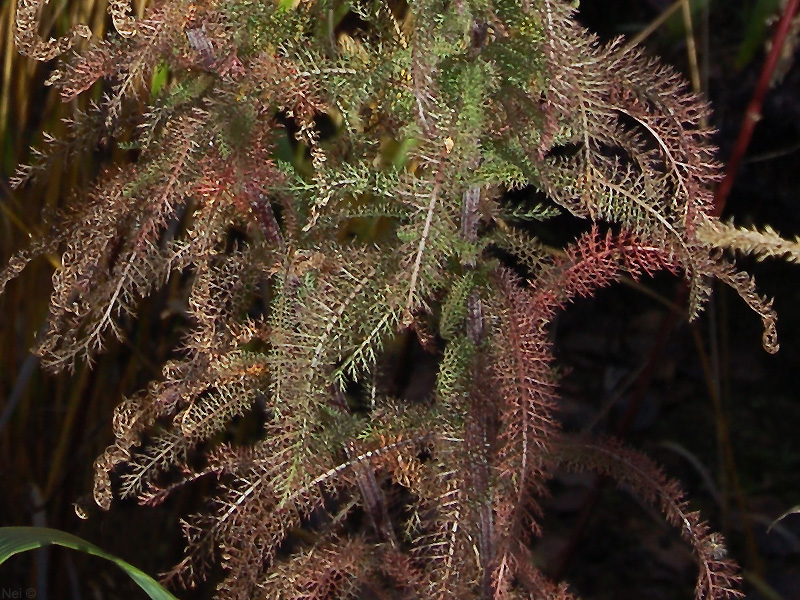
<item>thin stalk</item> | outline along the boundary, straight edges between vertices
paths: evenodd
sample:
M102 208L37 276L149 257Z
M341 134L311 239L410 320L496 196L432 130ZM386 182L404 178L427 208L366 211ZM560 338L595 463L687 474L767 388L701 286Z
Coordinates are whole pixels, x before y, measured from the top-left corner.
M741 164L752 137L756 123L760 120L763 103L770 86L771 79L777 65L794 17L800 5L800 0L788 0L780 20L773 35L771 48L764 63L752 97L746 111L741 124L739 134L730 157L724 179L717 188L714 201L713 216L719 216L723 212Z

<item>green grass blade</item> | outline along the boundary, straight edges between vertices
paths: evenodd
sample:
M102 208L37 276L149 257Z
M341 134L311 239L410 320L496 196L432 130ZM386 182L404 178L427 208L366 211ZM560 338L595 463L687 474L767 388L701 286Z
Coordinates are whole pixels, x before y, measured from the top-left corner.
M100 557L115 563L127 573L148 595L153 600L178 600L165 589L156 581L140 570L125 561L106 552L94 545L74 535L54 529L33 527L0 527L0 565L15 554L53 544L69 548Z

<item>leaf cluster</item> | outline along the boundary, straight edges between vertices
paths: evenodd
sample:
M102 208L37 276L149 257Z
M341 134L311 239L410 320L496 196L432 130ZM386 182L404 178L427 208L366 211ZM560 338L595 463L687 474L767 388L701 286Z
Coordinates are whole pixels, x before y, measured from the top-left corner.
M167 578L194 587L221 563L220 598L510 598L571 598L565 586L550 583L531 561L530 542L540 530L540 499L555 468L593 469L617 480L661 511L691 545L699 566L698 599L738 596L734 566L715 549L722 543L686 505L679 490L649 460L612 442L576 439L561 431L555 415L559 399L547 326L568 303L628 276L642 277L664 269L685 275L691 290L691 314L698 314L715 277L732 286L764 320L766 350L777 351L772 303L758 295L751 279L720 254L723 246L769 255L796 255L795 242L781 242L772 231L732 233L711 215L711 189L719 173L705 120L709 109L672 70L616 42L605 45L575 23L569 5L558 0L442 2L204 0L164 0L135 20L121 1L109 2L117 33L65 57L51 80L66 102L103 80L106 92L70 145L131 137L136 163L102 173L94 187L79 196L48 238L15 257L0 274L0 289L39 252L59 252L47 331L36 349L52 369L94 357L138 302L177 272L188 277L187 330L179 356L164 366L161 379L119 405L113 424L115 440L97 460L94 499L106 510L119 495L153 505L204 478L217 482L206 512L185 520L186 557ZM413 336L439 355L434 389L409 397L385 382L381 371L399 335ZM19 51L42 61L64 54L86 28L57 41L39 38L36 0L19 0L16 37ZM546 219L563 210L587 221L586 233L557 253L533 236L525 221ZM552 205L513 206L508 191L538 189ZM55 152L18 172L17 187L67 155ZM230 433L233 421L257 422L257 433L243 439ZM155 73L167 83L151 87Z

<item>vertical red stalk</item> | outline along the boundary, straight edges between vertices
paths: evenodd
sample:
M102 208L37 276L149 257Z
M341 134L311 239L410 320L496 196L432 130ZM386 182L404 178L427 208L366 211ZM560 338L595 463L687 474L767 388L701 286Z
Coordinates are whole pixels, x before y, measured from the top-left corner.
M752 137L756 122L760 119L763 102L769 89L769 84L775 69L795 14L800 4L800 0L788 0L780 20L775 30L770 51L765 61L754 92L743 119L737 139L723 180L717 188L715 195L713 212L714 216L719 216L723 211L743 158Z

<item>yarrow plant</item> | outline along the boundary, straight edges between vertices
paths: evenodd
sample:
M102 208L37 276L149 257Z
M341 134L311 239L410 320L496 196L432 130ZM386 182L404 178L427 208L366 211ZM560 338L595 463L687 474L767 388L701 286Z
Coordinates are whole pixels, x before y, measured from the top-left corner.
M196 587L221 563L220 598L571 598L567 585L549 581L534 565L530 549L543 515L537 503L555 469L592 470L615 479L661 512L692 548L699 570L696 598L738 597L734 564L677 487L648 458L613 441L579 437L562 431L554 415L559 399L548 325L567 304L629 275L637 279L665 269L686 278L691 317L700 312L714 278L732 287L763 320L766 351L776 352L775 313L749 277L722 254L722 247L797 257L796 245L768 232L742 230L712 217L712 188L720 174L706 121L708 109L671 69L616 41L604 45L574 21L572 5L558 0L423 0L417 1L161 0L136 20L123 0L108 2L116 32L101 41L82 25L62 39L42 39L38 32L42 0L18 0L16 41L19 51L37 60L62 59L49 81L67 102L103 81L103 99L72 122L73 139L58 142L14 177L17 188L47 173L48 165L125 136L138 155L130 165L105 169L92 188L75 199L47 237L17 254L0 274L0 291L38 253L59 252L47 328L35 349L52 370L95 357L109 336L121 335L119 319L175 272L189 277L188 322L179 357L164 365L161 379L119 405L112 421L115 440L95 462L94 500L107 510L116 496L154 505L203 478L216 483L206 511L185 520L186 557L165 576L174 583ZM435 387L424 397L404 398L381 376L386 344L402 332L438 355ZM539 242L527 224L566 211L586 222L585 232L559 253ZM257 434L231 442L230 423L244 416L258 423ZM509 190L537 190L541 203L515 203ZM297 541L300 527L314 533Z

